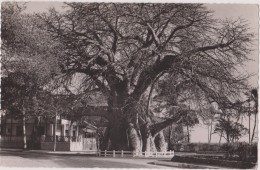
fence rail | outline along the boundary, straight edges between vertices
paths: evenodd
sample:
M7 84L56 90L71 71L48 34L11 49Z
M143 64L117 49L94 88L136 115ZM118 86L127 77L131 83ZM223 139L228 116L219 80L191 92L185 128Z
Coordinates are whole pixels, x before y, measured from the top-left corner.
M59 142L71 142L69 141L74 142L79 142L83 139L79 136L56 136L56 141ZM41 142L53 142L54 140L54 136L44 136L44 134L41 138Z
M173 150L171 151L172 150L165 152L156 152L158 151L152 152L142 152L126 151L122 151L124 150L118 151L114 151L116 150L110 151L106 151L108 150L100 151L99 149L98 154L99 156L110 157L172 157L174 156L174 152Z

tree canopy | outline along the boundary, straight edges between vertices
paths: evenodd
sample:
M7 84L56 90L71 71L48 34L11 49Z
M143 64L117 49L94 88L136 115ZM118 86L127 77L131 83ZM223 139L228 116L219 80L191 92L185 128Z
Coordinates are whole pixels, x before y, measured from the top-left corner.
M201 112L208 109L207 105L213 102L217 103L220 108L225 108L233 105L235 100L239 97L240 91L246 88L246 75L237 75L237 67L247 61L251 43L254 35L250 33L247 24L242 19L230 20L222 20L213 18L214 12L210 11L202 4L191 4L137 3L133 4L125 3L66 3L68 10L62 14L52 9L48 13L32 15L24 15L22 20L17 19L10 23L8 17L18 18L12 13L8 13L9 8L5 8L3 22L7 27L3 29L3 43L7 45L13 43L19 54L8 54L6 58L13 56L22 58L13 61L22 61L23 57L33 65L34 70L39 76L39 80L45 80L45 86L53 83L71 85L73 77L79 73L85 80L78 82L82 88L80 92L86 97L89 91L95 91L102 92L103 96L107 101L107 108L99 111L100 115L106 117L109 123L106 133L106 137L104 146L115 149L131 148L135 150L155 148L153 142L156 137L162 139L161 131L172 123L180 121L184 114L189 112L196 113L195 117ZM155 112L158 107L150 110L149 102L152 96L154 102L159 98L163 99L168 109L166 114L159 116ZM18 48L9 38L15 31L15 38L22 42L22 48ZM79 104L80 112L93 112L84 110L85 104ZM20 26L25 31L21 34L18 30ZM25 24L29 22L34 24L30 27ZM77 110L76 104L70 108ZM157 87L153 90L155 83ZM152 95L153 91L156 95Z

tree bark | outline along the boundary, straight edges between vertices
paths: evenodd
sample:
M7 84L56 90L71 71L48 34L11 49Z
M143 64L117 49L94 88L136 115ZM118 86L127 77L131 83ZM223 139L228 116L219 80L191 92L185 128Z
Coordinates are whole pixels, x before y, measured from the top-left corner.
M167 147L164 135L163 130L162 131L158 133L158 134L155 138L155 145L157 149L157 151L162 152L166 152L167 151Z
M100 144L100 149L103 150L109 150L109 146L110 134L110 129L108 126L105 130L105 132Z
M221 139L222 139L223 132L221 132L220 138L219 141L219 145L221 143Z
M208 133L209 137L209 141L207 142L211 143L212 131L212 125L213 121L211 120L210 124L209 135Z
M172 146L171 141L172 133L173 129L172 124L169 128L169 132L168 143L168 150L171 150L171 144Z
M189 130L189 126L187 124L187 131L188 143L190 143L190 137Z
M255 119L254 117L255 121L254 119L254 125L252 133L251 143L253 141L254 137L255 130L257 122L257 114L255 112Z

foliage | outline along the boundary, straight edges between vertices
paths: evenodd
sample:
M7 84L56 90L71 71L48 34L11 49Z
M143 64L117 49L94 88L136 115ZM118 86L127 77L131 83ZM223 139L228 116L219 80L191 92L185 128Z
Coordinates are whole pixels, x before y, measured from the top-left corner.
M36 83L34 75L29 76L23 73L19 72L13 72L8 75L8 77L2 77L2 90L1 101L2 109L6 110L12 114L16 117L21 117L23 108L25 107L29 113L35 112L34 111L33 104L33 100L38 90L39 90Z
M247 33L247 29L243 23L239 20L234 22L230 21L222 21L212 19L209 12L202 5L192 4L185 5L179 4L102 4L94 3L90 4L82 3L68 3L67 5L72 8L65 14L60 14L54 10L50 11L49 15L39 17L45 21L51 34L65 45L66 51L64 58L63 69L67 72L79 72L90 76L102 90L108 90L116 84L127 80L127 83L133 92L133 96L140 96L160 72L171 69L174 76L180 75L180 78L185 79L188 75L194 76L195 72L205 81L204 77L213 77L216 79L221 79L223 84L223 89L228 87L238 85L234 81L239 80L232 76L231 71L235 66L237 62L241 63L246 58L245 55L250 50L246 47L250 42L251 34ZM192 81L198 81L196 77L192 77ZM213 60L216 55L219 60ZM201 87L207 82L201 82ZM94 77L99 77L100 82Z
M245 125L239 124L241 123L231 121L230 119L221 118L217 120L218 122L215 126L214 133L222 134L223 136L227 141L228 142L234 142L239 140L243 135L247 134L248 130L248 129L243 126Z

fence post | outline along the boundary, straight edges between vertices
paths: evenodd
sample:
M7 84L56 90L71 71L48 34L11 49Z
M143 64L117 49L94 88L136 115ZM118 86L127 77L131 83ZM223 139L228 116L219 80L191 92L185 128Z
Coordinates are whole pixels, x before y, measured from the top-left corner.
M157 156L157 149L155 152L156 158Z
M101 156L101 150L99 150L99 156Z
M123 150L121 150L121 157L123 157Z
M107 150L105 150L105 156L106 158L106 154Z
M115 150L113 150L113 157L115 157Z

